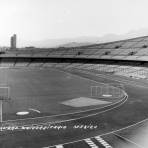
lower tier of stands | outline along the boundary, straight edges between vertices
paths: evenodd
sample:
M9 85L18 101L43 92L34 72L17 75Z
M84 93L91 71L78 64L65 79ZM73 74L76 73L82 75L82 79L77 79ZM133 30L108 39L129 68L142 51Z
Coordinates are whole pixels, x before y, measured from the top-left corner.
M32 68L36 67L41 68L58 68L67 69L71 69L75 68L83 70L101 72L111 74L118 75L122 76L129 77L137 79L148 79L148 69L147 67L131 66L116 65L102 64L92 64L74 63L34 63L30 62L14 63L5 63L7 62L3 63L3 61L0 65L0 68L18 68L25 67Z

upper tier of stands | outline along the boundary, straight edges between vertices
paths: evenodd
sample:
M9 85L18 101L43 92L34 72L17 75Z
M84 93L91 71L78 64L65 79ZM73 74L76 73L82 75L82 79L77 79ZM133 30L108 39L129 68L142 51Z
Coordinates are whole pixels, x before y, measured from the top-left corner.
M4 54L0 55L3 57L12 56L12 57L16 56L25 57L29 56L30 57L58 57L63 58L61 57L76 58L82 58L101 59L112 59L129 60L133 60L148 61L148 36L143 36L145 37L140 37L132 39L117 41L108 43L96 44L91 45L87 46L76 47L66 48L62 47L58 48L42 49L22 49L14 51L9 51Z

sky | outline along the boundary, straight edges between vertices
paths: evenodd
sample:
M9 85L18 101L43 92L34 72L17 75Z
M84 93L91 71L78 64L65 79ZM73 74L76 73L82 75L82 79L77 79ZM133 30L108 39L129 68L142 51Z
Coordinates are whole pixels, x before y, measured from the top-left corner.
M37 41L42 40L48 39L63 38L69 38L83 36L96 36L100 37L106 34L123 34L133 30L144 28L148 28L148 16L147 18L148 10L147 8L148 4L148 0L0 0L0 45L9 45L10 36L15 33L17 34L19 40Z

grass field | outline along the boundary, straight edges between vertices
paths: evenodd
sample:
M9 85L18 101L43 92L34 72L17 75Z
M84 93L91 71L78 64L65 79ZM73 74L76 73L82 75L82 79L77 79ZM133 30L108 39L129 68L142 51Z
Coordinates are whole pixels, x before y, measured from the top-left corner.
M100 103L86 106L79 107L75 107L63 104L62 102L65 101L77 98L85 97L98 99L97 96L92 96L92 89L91 91L92 86L96 86L100 88L105 86L104 85L96 82L66 73L59 71L51 69L0 69L0 86L5 86L9 87L9 95L12 100L3 101L3 120L12 120L16 119L33 117L49 115L53 115L69 113L78 111L87 110L96 107L101 107L105 105ZM27 111L29 112L29 114L21 116L16 115L16 112ZM118 100L116 99L109 99L110 103Z

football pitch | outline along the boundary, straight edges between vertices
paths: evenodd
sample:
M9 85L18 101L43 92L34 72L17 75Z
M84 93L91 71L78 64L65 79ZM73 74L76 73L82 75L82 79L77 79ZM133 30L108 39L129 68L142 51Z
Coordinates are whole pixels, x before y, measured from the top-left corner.
M5 69L0 69L0 88L1 96L7 97L11 98L7 100L3 100L3 106L2 111L3 121L22 119L27 118L31 118L57 115L71 113L79 112L105 106L118 101L118 98L114 97L114 93L112 90L115 88L107 87L102 83L100 83L87 79L74 75L60 71L52 69L36 69L38 68L30 69Z

